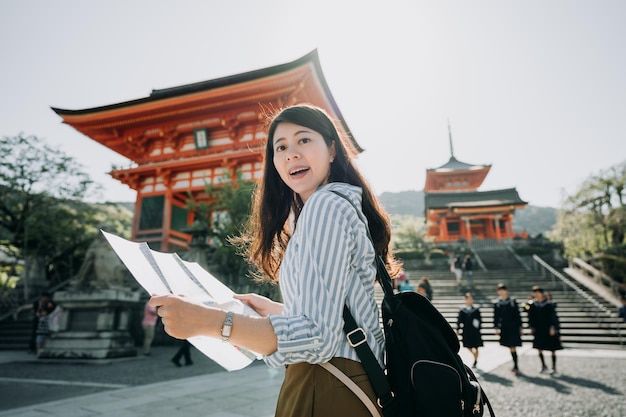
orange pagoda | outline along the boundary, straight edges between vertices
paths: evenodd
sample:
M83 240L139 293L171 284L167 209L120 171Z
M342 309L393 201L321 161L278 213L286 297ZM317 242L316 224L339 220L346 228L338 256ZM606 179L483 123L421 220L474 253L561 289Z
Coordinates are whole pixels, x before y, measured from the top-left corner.
M425 185L425 216L427 224L427 236L437 242L452 242L464 240L471 244L473 240L484 240L489 239L500 241L513 238L515 234L512 226L513 216L516 209L525 207L528 203L522 200L515 188L487 191L477 191L491 169L491 165L477 165L461 162L455 158L452 143L452 137L449 126L449 136L451 156L448 162L437 168L427 169Z
M193 222L193 215L184 208L189 193L199 200L206 199L206 184L217 184L234 180L237 171L241 172L244 179L258 179L262 174L262 150L266 140L265 125L267 112L304 101L322 107L335 119L357 152L363 151L353 137L326 83L316 50L295 61L276 66L197 83L152 91L148 97L101 107L78 110L53 109L66 123L93 140L130 159L133 163L127 168L114 167L109 175L137 191L132 240L148 242L153 249L164 251L188 250L190 237L185 231Z

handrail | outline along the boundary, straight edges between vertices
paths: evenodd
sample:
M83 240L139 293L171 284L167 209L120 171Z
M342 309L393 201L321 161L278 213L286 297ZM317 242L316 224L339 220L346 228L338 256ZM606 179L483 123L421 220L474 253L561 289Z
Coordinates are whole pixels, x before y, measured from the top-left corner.
M532 269L515 251L511 245L507 243L508 244L505 244L506 249L510 252L521 265L528 271Z
M624 346L624 341L621 332L620 320L615 320L616 316L613 311L610 310L589 294L546 262L537 255L536 254L531 256L535 263L545 268L544 269L541 274L545 274L545 270L551 273L552 281L555 285L555 278L559 279L563 285L563 289L567 294L568 288L573 290L578 296L595 307L596 311L595 318L600 327L604 322L601 316L605 315L614 320L609 320L609 329L611 321L615 327L615 332L618 338L620 345Z
M615 296L619 296L620 292L619 286L612 277L597 269L583 260L579 258L573 258L570 263L570 267L574 268L582 272L586 276L593 280L597 283L601 285L610 289Z

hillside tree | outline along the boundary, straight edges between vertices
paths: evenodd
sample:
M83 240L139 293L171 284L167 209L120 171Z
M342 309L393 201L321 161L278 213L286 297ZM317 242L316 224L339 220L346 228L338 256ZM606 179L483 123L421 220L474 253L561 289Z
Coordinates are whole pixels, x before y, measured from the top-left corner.
M84 203L79 200L99 190L77 161L60 150L49 146L42 138L20 134L16 136L4 136L0 142L0 248L13 258L23 260L22 282L25 299L33 297L37 291L48 286L50 275L57 275L59 280L71 277L61 277L60 264L71 267L73 254L80 245L88 245L97 232L96 223L104 221L96 206ZM55 264L60 258L65 261Z
M563 242L566 256L589 258L607 255L618 265L624 265L626 225L626 161L589 176L574 194L568 197L559 213L558 222L551 234L552 238ZM619 268L611 274L624 276L624 271ZM607 271L614 268L610 266Z

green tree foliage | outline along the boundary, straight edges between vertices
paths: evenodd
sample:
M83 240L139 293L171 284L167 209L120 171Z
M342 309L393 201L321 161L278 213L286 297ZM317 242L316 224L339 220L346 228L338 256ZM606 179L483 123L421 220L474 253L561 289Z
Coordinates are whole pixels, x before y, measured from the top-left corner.
M79 163L59 150L51 147L38 137L20 135L12 137L3 137L0 143L0 247L12 258L25 260L25 280L45 278L53 283L69 279L71 274L78 270L86 249L98 232L98 227L110 223L114 229L128 229L133 215L128 210L122 211L122 207L96 205L84 203L80 199L98 190L98 186L92 182Z
M568 197L559 215L557 224L551 234L551 238L563 241L566 257L581 257L588 258L592 256L601 257L612 260L612 265L624 265L626 222L626 161L618 164L589 177L572 196ZM619 275L623 277L624 273L618 269L613 271L612 276ZM615 267L603 268L607 272Z
M238 253L235 247L229 243L229 237L240 235L242 225L246 224L250 212L252 193L256 185L255 181L242 179L241 175L238 171L235 179L231 180L231 174L226 174L222 182L216 185L208 184L206 188L207 200L199 201L190 196L187 202L187 209L195 213L196 221L202 223L208 231L214 250L211 262L215 267L224 283L236 291L248 290L251 280L246 277L247 263Z
M425 244L426 230L426 223L424 222L424 218L408 215L397 215L395 214L390 216L392 221L392 244L395 249L400 250L422 250Z

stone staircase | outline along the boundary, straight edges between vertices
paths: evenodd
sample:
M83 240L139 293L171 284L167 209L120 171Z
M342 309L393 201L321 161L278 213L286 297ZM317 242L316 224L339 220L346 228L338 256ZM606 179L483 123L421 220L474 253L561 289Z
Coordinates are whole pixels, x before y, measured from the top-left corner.
M505 248L480 249L477 257L487 270L482 270L477 264L474 274L474 287L468 288L465 277L460 286L456 284L453 274L447 269L431 270L407 269L408 277L415 286L423 275L429 278L434 292L433 303L455 329L458 311L464 306L464 293L469 291L473 293L476 305L480 307L483 321L482 334L484 342L494 342L498 340L493 329L493 301L497 298L496 289L497 282L505 282L509 289L509 294L517 299L521 309L530 294L532 285L540 285L552 294L561 323L562 341L565 347L606 348L626 349L626 324L596 313L598 309L591 303L583 299L571 290L567 290L558 280L554 281L550 278L550 274L543 274L539 271L529 271L517 257ZM0 322L0 350L27 350L32 322L32 314L29 310L21 313L15 321L11 316ZM581 285L582 289L611 311L615 310L614 305L604 300L589 289ZM532 336L528 333L523 336L524 344L532 342ZM377 285L376 295L379 302L382 298L382 291ZM522 308L521 313L527 330L527 316Z
M562 343L565 347L604 348L626 348L626 323L619 323L616 318L611 318L603 314L599 314L596 306L565 287L560 281L552 279L550 274L544 274L540 271L528 271L522 261L505 248L491 249L477 255L488 270L475 269L474 274L474 285L470 289L464 276L461 285L457 285L453 274L447 270L430 270L406 269L410 280L414 287L422 276L428 277L433 288L433 304L456 330L457 313L464 305L464 293L470 291L474 295L475 303L480 308L483 321L481 334L484 342L497 342L493 324L493 303L497 297L496 287L499 282L503 282L508 286L509 295L517 299L525 328L525 333L522 338L524 344L533 342L527 326L527 314L522 307L531 295L531 286L540 285L552 295L553 301L557 303L557 312L560 318ZM615 305L600 298L590 290L581 286L582 289L611 311L616 311ZM377 299L382 300L382 290L377 287Z
M0 322L0 350L28 350L32 330L33 320L31 309L27 312L22 312L15 320L13 317L9 317Z

